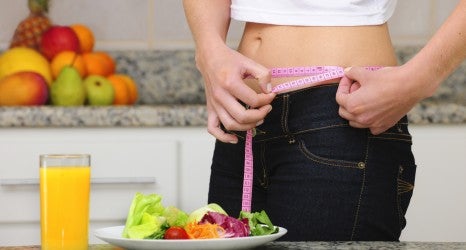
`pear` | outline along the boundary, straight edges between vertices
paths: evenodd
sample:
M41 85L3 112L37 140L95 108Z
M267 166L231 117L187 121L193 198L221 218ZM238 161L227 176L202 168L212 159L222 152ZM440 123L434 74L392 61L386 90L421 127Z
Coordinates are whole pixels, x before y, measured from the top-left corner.
M77 69L72 66L64 66L60 72L56 79L52 84L50 91L51 99L52 104L58 106L75 106L84 105L86 97L86 93L85 89L83 85L83 81Z

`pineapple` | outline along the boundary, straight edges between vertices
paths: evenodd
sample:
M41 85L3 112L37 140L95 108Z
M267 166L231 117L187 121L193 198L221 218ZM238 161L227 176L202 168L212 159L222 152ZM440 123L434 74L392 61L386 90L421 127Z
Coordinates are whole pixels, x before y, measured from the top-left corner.
M47 15L49 7L49 0L28 0L28 7L30 11L29 16L20 23L17 27L10 45L10 48L22 46L32 48L38 50L42 34L51 26L51 22Z

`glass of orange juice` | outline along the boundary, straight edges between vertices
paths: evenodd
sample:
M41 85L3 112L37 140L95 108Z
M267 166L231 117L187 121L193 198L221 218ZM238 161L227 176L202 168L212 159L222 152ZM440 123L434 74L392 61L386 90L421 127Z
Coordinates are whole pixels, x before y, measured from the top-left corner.
M90 192L90 155L84 154L51 154L49 155L40 155L40 209L41 231L41 249L49 250L64 249L83 250L88 249L89 200Z

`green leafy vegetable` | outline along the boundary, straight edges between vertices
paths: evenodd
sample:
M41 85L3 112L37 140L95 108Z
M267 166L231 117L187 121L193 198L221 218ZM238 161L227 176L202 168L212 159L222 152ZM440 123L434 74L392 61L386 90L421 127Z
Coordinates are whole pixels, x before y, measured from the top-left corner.
M166 220L163 216L165 209L161 202L162 198L160 195L154 194L144 195L138 192L136 193L129 210L126 222L125 227L122 233L122 238L143 239L151 237L159 237L160 232L163 238L164 229Z
M188 225L197 226L206 214L218 221L223 227L227 231L234 226L228 218L227 213L218 204L212 203L197 209L188 215L188 214L174 206L164 207L162 203L162 197L157 194L151 194L145 195L141 193L137 192L134 197L130 206L124 229L122 233L122 238L139 239L163 239L166 231L171 227L177 227L184 228ZM239 218L241 220L247 219L250 232L249 236L256 236L272 234L278 232L278 227L274 226L265 211L252 213L241 211ZM209 216L204 219L207 220Z
M207 215L207 212L217 212L222 214L227 215L227 214L222 207L215 203L211 203L207 205L199 208L190 213L188 220L188 223L195 222L199 222L206 213Z
M127 229L128 238L133 239L139 239L156 238L163 237L164 232L162 232L163 226L165 222L165 218L158 216L153 216L147 213L144 213L141 222L141 224L137 225L131 227Z
M167 220L168 226L170 227L175 226L179 227L183 227L187 224L188 218L188 214L181 210L173 206L170 206L165 209L163 215Z
M264 210L260 211L262 212L255 212L253 213L242 211L240 213L239 219L247 218L252 236L268 235L273 234L278 232L278 227L274 226L271 221L270 219Z

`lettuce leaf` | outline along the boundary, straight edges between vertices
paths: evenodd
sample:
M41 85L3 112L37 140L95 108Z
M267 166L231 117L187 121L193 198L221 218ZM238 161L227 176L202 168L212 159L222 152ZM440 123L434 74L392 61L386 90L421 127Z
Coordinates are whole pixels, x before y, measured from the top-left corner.
M248 219L248 222L252 237L253 236L268 235L273 234L278 232L278 227L274 226L271 221L270 219L264 210L260 211L262 212L256 212L252 213L243 211L240 212L239 219Z
M197 223L198 222L202 219L207 212L215 212L220 213L226 215L228 215L221 206L215 203L210 203L205 206L199 208L191 212L188 218L188 223L195 222Z
M165 217L169 227L174 226L183 227L187 224L188 218L188 214L174 206L170 206L165 209L163 216Z
M165 218L160 216L153 216L148 213L144 213L141 222L141 224L133 226L127 229L128 238L133 239L151 239L160 238L159 232L163 238L164 230L163 231L165 220Z
M129 210L124 229L122 233L122 237L127 238L141 239L146 238L150 236L157 235L157 232L162 231L166 220L163 216L165 209L161 202L162 198L160 195L154 194L145 195L141 193L137 192L134 197Z

